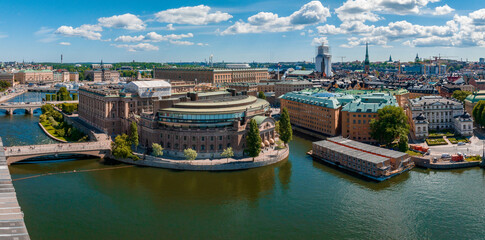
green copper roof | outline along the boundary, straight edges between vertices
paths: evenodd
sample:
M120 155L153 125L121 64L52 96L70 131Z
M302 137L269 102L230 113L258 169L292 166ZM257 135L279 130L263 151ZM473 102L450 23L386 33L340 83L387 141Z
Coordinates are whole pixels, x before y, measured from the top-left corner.
M347 104L343 107L342 111L353 112L372 113L376 113L380 109L384 107L389 105L394 106L398 106L396 99L392 96L387 94L381 93L372 93L374 94L361 95L352 102Z
M318 106L320 106L333 109L337 109L341 107L342 106L338 100L334 97L316 97L304 92L290 92L285 94L280 97L282 99L313 105Z
M255 119L256 122L258 126L265 120L269 117L263 116L256 116L252 118Z
M482 100L485 100L485 91L478 91L471 95L467 96L468 97L464 100L472 103L476 103Z

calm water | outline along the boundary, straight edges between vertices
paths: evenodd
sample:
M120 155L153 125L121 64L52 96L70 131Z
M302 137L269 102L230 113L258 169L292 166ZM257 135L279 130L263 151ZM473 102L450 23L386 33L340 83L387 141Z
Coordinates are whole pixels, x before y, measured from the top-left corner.
M20 204L25 214L25 220L32 239L483 239L485 232L485 171L478 168L454 171L434 171L417 169L382 183L368 182L315 162L304 154L311 146L311 142L295 136L288 161L271 166L243 171L223 172L192 172L136 167L110 169L128 166L104 164L97 159L43 164L20 164L9 166L14 179L48 173L90 169L95 171L52 175L14 181ZM31 117L13 116L13 121L8 117L0 117L0 136L10 138L16 134L13 126L20 120L28 125L24 118L35 120ZM25 142L22 138L35 139L39 134L27 130L16 140L7 140L11 142Z

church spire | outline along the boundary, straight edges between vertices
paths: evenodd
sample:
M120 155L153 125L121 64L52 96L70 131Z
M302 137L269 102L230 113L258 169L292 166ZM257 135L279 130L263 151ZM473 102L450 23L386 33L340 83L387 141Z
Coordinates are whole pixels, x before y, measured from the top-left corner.
M389 60L389 62L393 62L392 57L392 55L390 55Z
M366 53L365 57L364 66L365 73L369 73L370 64L368 50L368 43L366 43Z

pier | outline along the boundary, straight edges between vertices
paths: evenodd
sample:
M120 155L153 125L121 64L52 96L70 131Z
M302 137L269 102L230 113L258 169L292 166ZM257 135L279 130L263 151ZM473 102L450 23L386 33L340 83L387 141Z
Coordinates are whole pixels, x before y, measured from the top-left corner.
M24 220L24 215L20 207L18 202L17 197L12 181L10 173L8 168L4 149L2 141L0 137L0 239L16 239L21 240L26 239L30 239Z

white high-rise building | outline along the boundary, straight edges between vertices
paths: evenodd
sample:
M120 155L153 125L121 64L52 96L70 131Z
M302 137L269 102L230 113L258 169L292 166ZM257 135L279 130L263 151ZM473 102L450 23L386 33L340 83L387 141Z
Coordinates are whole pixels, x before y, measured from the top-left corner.
M317 55L315 59L315 70L320 73L325 73L326 76L329 77L333 76L332 70L331 65L332 67L330 50L329 46L325 46L323 43L322 45L317 47Z

